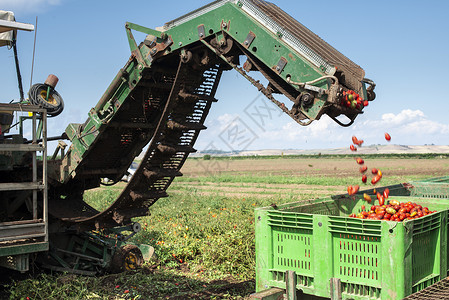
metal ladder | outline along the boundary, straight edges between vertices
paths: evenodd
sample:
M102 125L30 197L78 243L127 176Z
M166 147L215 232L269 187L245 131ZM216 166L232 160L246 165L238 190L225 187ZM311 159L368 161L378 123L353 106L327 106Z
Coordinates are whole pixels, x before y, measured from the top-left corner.
M6 221L0 223L0 265L9 268L20 271L27 271L29 268L29 253L31 253L48 250L48 219L47 162L47 117L46 110L33 105L7 104L0 104L0 111L13 112L28 112L32 114L32 144L16 143L4 143L0 144L0 154L9 155L13 156L16 152L30 152L32 155L31 172L32 181L28 182L3 182L0 183L0 197L7 197L13 195L18 195L22 192L28 193L32 192L31 200L28 204L28 208L31 212L29 218L23 217L19 220ZM12 197L10 204L8 200L8 207L20 207L23 203L25 197ZM42 171L41 176L38 176L39 170L37 152L42 152ZM42 134L42 142L38 144L38 136L41 130ZM40 118L42 127L37 125L38 118ZM38 193L42 193L42 197L38 198Z

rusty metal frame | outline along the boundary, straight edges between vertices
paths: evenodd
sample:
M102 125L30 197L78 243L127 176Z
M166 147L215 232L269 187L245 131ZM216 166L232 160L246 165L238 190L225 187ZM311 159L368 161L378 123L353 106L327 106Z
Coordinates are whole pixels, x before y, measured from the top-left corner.
M32 219L28 220L21 220L0 223L0 242L16 242L18 239L23 241L14 245L20 248L24 242L28 245L39 244L38 247L29 247L29 252L20 252L24 254L32 252L48 250L48 205L47 156L47 114L46 110L40 107L32 105L12 104L0 104L0 110L12 112L32 112L32 139L33 143L31 145L17 144L0 144L0 151L21 151L32 152L32 182L12 183L0 183L0 191L11 190L21 191L26 190L32 190ZM9 244L0 244L0 256L11 255L17 251ZM42 181L38 182L37 151L42 152ZM42 124L42 143L38 144L38 125L37 127L38 113ZM42 191L42 216L38 215L38 191ZM30 240L38 237L37 241Z

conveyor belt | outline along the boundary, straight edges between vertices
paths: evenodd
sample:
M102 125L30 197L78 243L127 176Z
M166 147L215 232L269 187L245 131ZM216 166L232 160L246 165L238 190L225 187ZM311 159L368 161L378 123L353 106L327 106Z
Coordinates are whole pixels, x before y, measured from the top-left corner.
M139 166L131 180L115 201L104 212L98 212L83 201L82 197L69 195L65 199L57 198L52 200L49 206L50 213L55 217L67 223L76 225L79 230L115 226L128 222L133 217L147 215L149 207L160 198L167 197L166 190L176 176L182 176L180 169L190 153L196 151L193 147L200 131L206 128L203 124L212 103L216 101L214 97L222 72L219 66L212 63L207 66L203 66L196 64L186 64L181 62L178 55L172 55L178 65L176 73L171 72L169 67L166 75L158 77L171 78L171 87L166 94L167 98L161 97L160 85L152 85L158 88L151 88L143 79L138 87L144 88L148 99L158 99L148 103L152 117L138 126L128 126L130 150L126 148L127 141L123 140L123 131L111 131L106 135L108 140L103 145L100 141L89 154L88 159L94 163L85 164L90 168L85 170L83 175L91 173L95 170L104 170L120 163L120 155L128 156L130 151L134 158L137 154L133 149L132 138L143 132L151 134L149 146ZM110 120L112 125L114 122L123 123L125 119L118 114L117 119ZM106 152L101 151L111 142L116 144ZM125 109L121 115L129 115Z
M259 15L268 22L274 22L272 26L279 26L279 30L288 34L291 34L293 39L298 40L304 48L302 51L306 53L307 56L313 57L318 56L317 60L321 58L327 63L336 67L338 71L348 72L353 76L345 76L348 87L360 91L361 83L365 75L364 70L318 36L302 24L274 4L266 1L256 0L244 0L251 9L252 4L263 14ZM253 14L257 17L258 11L254 10Z
M299 58L304 57L322 72L322 79L331 76L335 81L327 91L317 87L300 88L287 82L272 65L267 65L257 58L255 50L245 48L245 42L231 36L233 31L227 29L215 34L212 28L204 32L204 26L194 27L199 39L177 49L169 46L184 44L174 41L169 31L156 38L150 34L140 46L141 50L132 48L132 55L125 67L119 72L84 124L70 124L66 132L72 142L71 148L64 157L60 168L50 174L49 213L55 218L80 231L127 224L134 217L146 215L150 206L160 198L167 197L166 191L176 176L181 176L180 169L190 153L196 151L193 147L210 108L223 70L233 68L239 72L284 112L301 125L306 126L326 113L342 126L349 126L362 111L358 108L342 106L341 98L344 85L360 92L364 73L362 69L272 3L260 0L240 0L238 4L239 14L262 23L266 29L276 32L268 41L281 39L288 45L297 50ZM148 144L148 149L131 180L118 197L105 211L99 212L84 202L83 191L100 186L100 178L109 178L116 182L120 180L130 164ZM174 28L198 16L224 5L237 4L237 0L219 0L165 25L165 29ZM260 72L269 82L266 86L248 74L251 70ZM272 94L284 94L294 105L276 100ZM349 123L343 124L335 118L343 113L350 119ZM241 67L240 56L246 56L247 62ZM325 92L331 100L325 102ZM181 34L173 31L173 38Z

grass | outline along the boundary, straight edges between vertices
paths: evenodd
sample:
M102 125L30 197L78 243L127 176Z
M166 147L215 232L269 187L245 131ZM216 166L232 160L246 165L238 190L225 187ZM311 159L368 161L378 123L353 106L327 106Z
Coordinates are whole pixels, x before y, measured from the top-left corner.
M257 173L244 170L217 174L203 173L195 176L177 178L168 191L170 197L159 199L150 209L151 216L136 219L142 226L142 230L133 237L133 242L149 244L154 247L158 260L146 266L141 271L95 277L54 274L43 274L38 277L15 282L8 288L12 299L87 299L242 299L254 291L255 281L254 209L274 203L279 204L346 192L344 186L360 181L359 173L354 176L302 176L288 173L262 172ZM94 207L101 210L109 206L111 199L115 199L124 187L123 182L117 185L85 192L85 199ZM381 186L405 181L403 176L393 175L382 178ZM407 175L406 180L422 179L423 175ZM308 185L306 189L297 188L293 185ZM233 188L242 190L233 192Z
M74 300L85 299L164 299L170 298L183 299L189 298L198 299L242 299L241 292L250 293L254 288L254 281L224 281L198 274L188 274L175 269L161 268L153 270L148 267L144 268L136 272L128 272L97 277L87 277L68 274L60 274L56 275L42 274L36 277L13 283L11 289L10 299L70 299Z
M262 175L256 175L249 173L242 173L237 175L234 173L229 174L225 173L221 174L197 177L181 177L177 179L177 182L194 182L205 183L209 182L216 183L248 183L271 184L296 184L319 185L343 185L352 183L355 179L355 177L338 178L317 176L289 176L273 175L269 174L264 176Z

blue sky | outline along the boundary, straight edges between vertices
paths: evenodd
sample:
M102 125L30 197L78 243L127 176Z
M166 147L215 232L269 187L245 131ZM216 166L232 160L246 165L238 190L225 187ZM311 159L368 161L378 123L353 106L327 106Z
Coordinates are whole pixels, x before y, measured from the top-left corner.
M325 117L307 127L301 127L288 118L279 114L243 77L232 71L224 74L216 96L220 101L214 104L206 122L208 130L202 132L195 147L200 150L212 148L223 150L242 149L306 149L343 147L348 146L354 133L368 144L384 144L383 133L390 132L394 144L413 145L433 144L449 145L449 104L447 72L449 68L449 1L377 1L369 3L358 1L306 1L272 0L280 7L364 69L367 77L375 81L377 97L350 128L342 128ZM94 106L118 71L126 62L130 54L124 27L126 21L153 28L208 3L208 1L86 1L64 0L0 0L0 9L14 11L19 22L34 23L38 15L38 28L33 83L44 81L49 73L56 74L60 80L57 89L65 100L65 112L49 122L49 135L59 135L69 123L83 123L89 109ZM18 98L12 53L3 47L0 51L2 103ZM26 91L30 83L31 59L34 33L19 32L19 56ZM248 134L244 140L237 140L229 133L236 126ZM265 106L264 120L255 118L248 111Z

